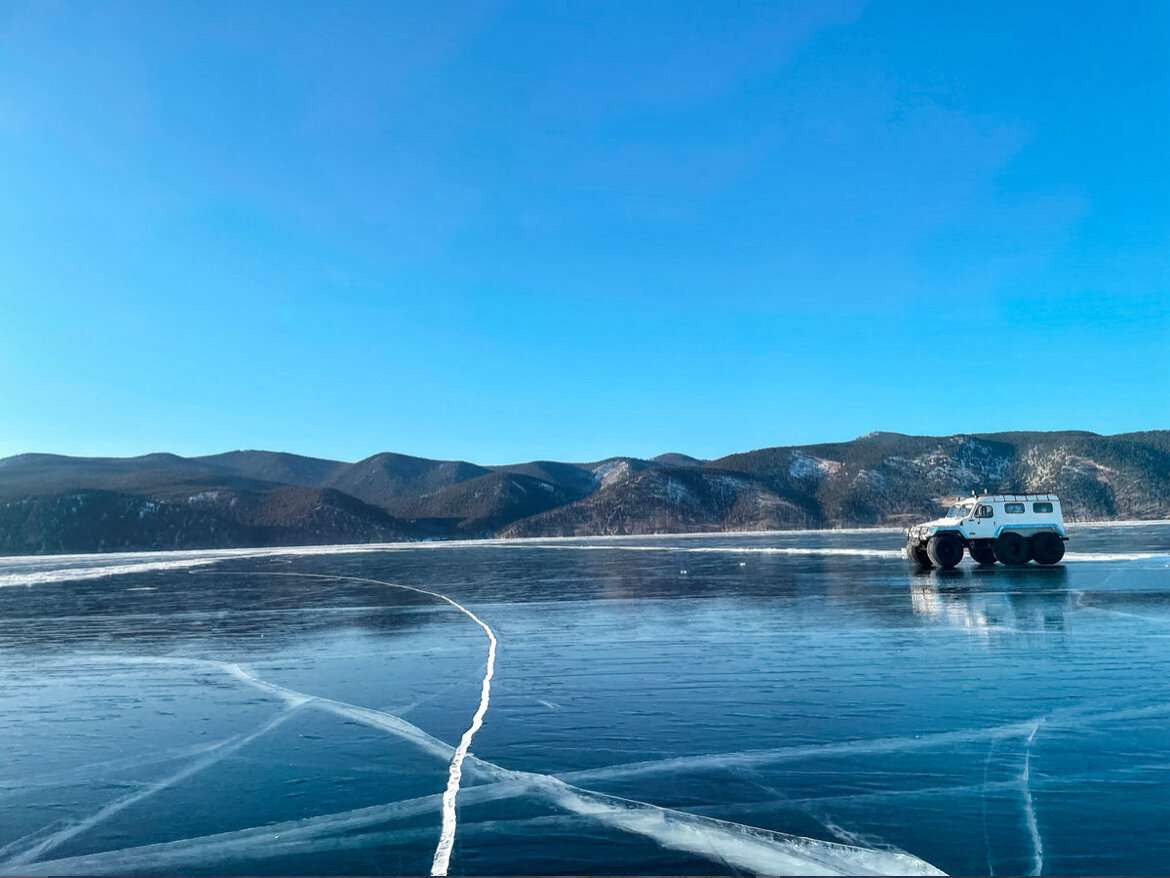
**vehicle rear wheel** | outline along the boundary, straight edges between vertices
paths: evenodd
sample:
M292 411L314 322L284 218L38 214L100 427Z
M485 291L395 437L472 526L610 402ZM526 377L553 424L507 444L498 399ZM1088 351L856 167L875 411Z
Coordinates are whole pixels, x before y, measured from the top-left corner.
M977 564L985 566L993 565L997 560L993 548L987 544L974 543L970 545L968 550L971 557Z
M1057 564L1062 558L1065 550L1064 544L1058 534L1049 532L1035 534L1029 540L1030 555L1040 564L1045 565Z
M1027 564L1031 556L1027 540L1017 533L1009 532L1001 535L994 541L993 548L996 559L1007 566L1021 566Z
M912 543L907 545L907 554L911 561L919 568L924 570L932 568L932 563L928 555L925 547L920 544Z
M963 543L955 536L951 534L939 534L930 539L927 546L927 554L932 563L943 569L950 569L957 565L963 556Z

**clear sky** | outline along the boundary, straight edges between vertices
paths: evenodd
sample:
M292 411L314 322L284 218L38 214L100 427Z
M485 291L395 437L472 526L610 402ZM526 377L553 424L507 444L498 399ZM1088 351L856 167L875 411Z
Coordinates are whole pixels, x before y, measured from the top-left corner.
M29 451L116 455L265 448L353 460L384 450L489 463L681 451L706 458L763 446L847 439L874 430L938 434L1014 429L1127 430L1170 427L1170 3L1155 2L603 2L69 2L0 0L0 456Z

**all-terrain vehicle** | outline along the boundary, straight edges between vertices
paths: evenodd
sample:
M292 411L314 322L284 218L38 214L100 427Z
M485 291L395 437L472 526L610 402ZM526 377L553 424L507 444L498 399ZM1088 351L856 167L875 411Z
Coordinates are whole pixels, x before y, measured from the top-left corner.
M966 549L977 564L990 565L997 561L1010 566L1022 566L1033 560L1042 565L1057 564L1063 556L1067 539L1059 498L1052 494L975 494L954 503L944 517L907 529L906 555L920 568L927 569L936 566L945 569L953 568L961 560Z

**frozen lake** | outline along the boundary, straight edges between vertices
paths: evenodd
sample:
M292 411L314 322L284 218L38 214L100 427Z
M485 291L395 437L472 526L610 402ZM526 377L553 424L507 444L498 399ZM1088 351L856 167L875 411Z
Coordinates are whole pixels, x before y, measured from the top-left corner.
M461 771L449 873L626 874L797 873L1170 874L1170 524L1076 528L1059 567L915 572L899 554L899 533L857 532L606 539L342 549L0 559L0 872L7 874L426 874L439 842L451 761L477 710L487 706ZM487 626L499 642L487 687Z

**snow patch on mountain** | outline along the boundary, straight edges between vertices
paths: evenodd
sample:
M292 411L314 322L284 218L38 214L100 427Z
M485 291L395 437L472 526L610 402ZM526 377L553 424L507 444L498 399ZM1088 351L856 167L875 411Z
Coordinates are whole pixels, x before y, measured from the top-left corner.
M888 483L886 476L879 472L867 469L861 469L852 479L850 484L853 489L866 488L872 491L882 492L886 490Z
M1052 450L1030 449L1022 456L1026 474L1025 481L1026 490L1030 491L1051 490L1056 483L1070 455L1065 447L1058 447Z
M1061 469L1061 474L1066 477L1070 475L1077 477L1086 477L1094 479L1103 484L1111 484L1111 477L1116 475L1116 470L1084 457L1070 455L1065 462Z
M606 488L622 481L629 476L632 470L629 462L624 460L608 461L594 468L593 473L598 480L601 488Z
M820 479L827 475L833 474L841 470L841 463L823 459L798 451L792 453L788 471L791 477L803 479Z
M675 504L679 503L687 496L688 492L686 486L671 478L667 478L665 485L665 493L668 500Z
M993 448L985 444L956 437L954 449L939 447L913 459L911 463L922 470L929 481L954 490L995 490L1004 480L1013 461L1010 457L996 452Z

